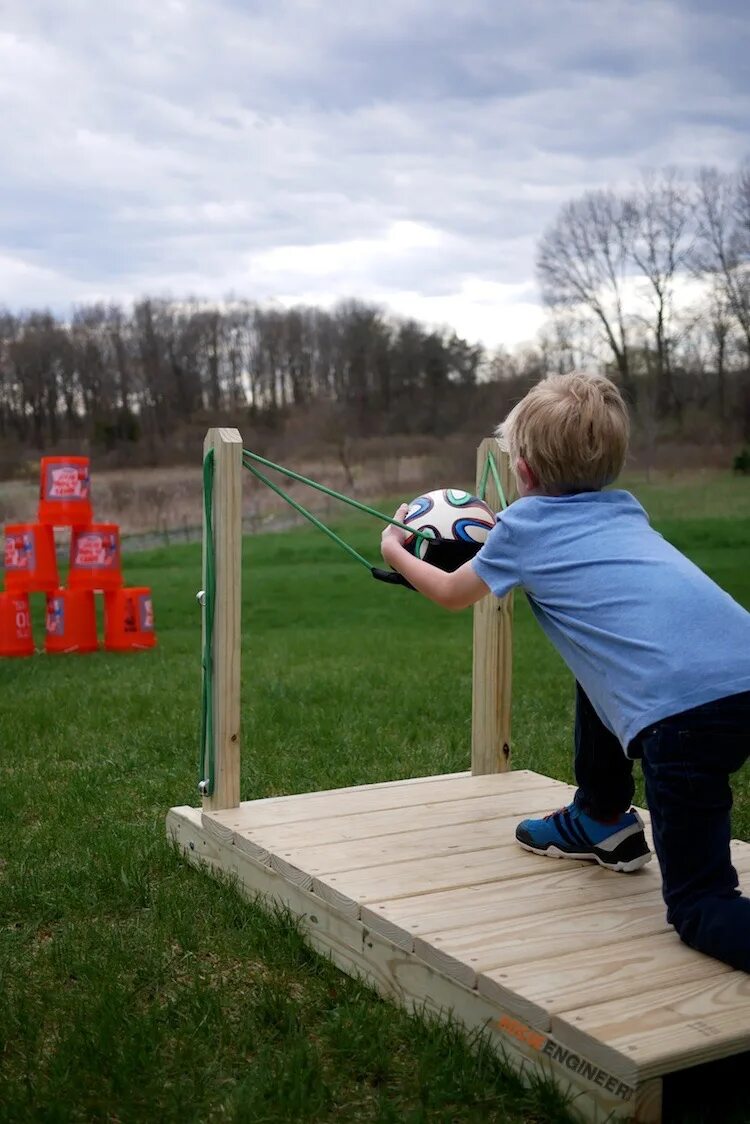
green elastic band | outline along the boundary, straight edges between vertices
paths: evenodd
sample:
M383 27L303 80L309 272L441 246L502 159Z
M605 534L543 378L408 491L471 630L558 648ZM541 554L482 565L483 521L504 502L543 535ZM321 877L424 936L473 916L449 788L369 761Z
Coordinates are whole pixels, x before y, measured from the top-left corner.
M490 471L493 477L494 482L497 489L502 510L505 510L508 506L507 501L500 476L494 457L488 452L488 459Z
M505 510L508 505L505 493L497 466L494 458L489 451L487 457L480 481L479 488L479 498L485 499L489 475L492 474L495 485L497 489L502 510Z
M359 501L349 497L281 465L275 463L248 450L243 450L243 457L247 460L251 460L273 470L277 471L320 492L368 514L388 524L396 526L408 532L418 538L429 539L429 537L403 523L398 521ZM285 492L278 492L283 496L293 504ZM252 470L250 464L245 464L246 468ZM303 514L308 515L303 509Z
M209 449L204 459L203 468L203 486L205 525L205 579L204 602L204 627L202 661L202 687L201 732L199 760L199 780L202 794L209 796L213 794L215 782L215 755L213 709L213 638L216 582L215 575L215 553L213 533L213 503L214 451Z
M349 544L342 539L330 528L295 500L279 486L275 484L258 469L252 465L243 461L244 467L270 489L282 498L294 509L335 542L353 557L356 561L365 566L368 570L372 571L373 566Z
M481 476L478 488L478 495L480 499L484 501L486 497L487 484L489 475L490 458L490 454L488 453Z

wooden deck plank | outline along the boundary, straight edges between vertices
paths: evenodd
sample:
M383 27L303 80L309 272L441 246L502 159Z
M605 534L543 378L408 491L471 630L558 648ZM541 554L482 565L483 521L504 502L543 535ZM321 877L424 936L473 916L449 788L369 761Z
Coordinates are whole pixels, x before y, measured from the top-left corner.
M443 932L437 930L425 933L415 939L415 951L427 958L427 947L473 966L477 972L516 962L516 948L526 961L543 959L544 953L535 954L535 949L549 947L554 958L569 950L573 952L596 948L604 943L633 938L639 925L646 925L643 935L660 930L652 927L652 917L666 917L657 867L656 878L645 877L645 870L629 875L617 875L609 882L613 893L593 905L588 902L582 905L571 901L561 907L555 893L546 897L530 896L525 899L530 908L524 913L518 911L516 920L475 921L472 925ZM733 849L741 886L750 890L750 847L741 844ZM630 887L636 887L636 893L630 894ZM645 892L637 891L639 882Z
M513 790L507 792L482 794L467 798L441 802L428 802L410 807L330 816L316 819L314 831L315 846L386 836L404 831L474 823L509 816L523 817L548 811L556 800L570 798L575 788L555 781L548 786L535 786L531 789ZM235 829L238 835L281 853L296 847L308 847L311 842L311 829L309 820L277 826L263 826Z
M247 801L243 801L241 806L251 804L255 807L273 805L280 805L289 801L300 801L327 796L344 792L350 792L371 791L379 789L392 789L415 784L422 784L426 782L451 781L470 778L472 774L470 770L463 770L457 772L424 776L412 777L395 780L374 782L361 785L354 785L338 787L326 790L311 790L299 793L279 794ZM532 776L542 776L542 774L533 773ZM527 774L531 771L522 771Z
M349 915L358 916L361 905L387 898L404 897L512 878L517 879L538 871L538 857L522 850L514 843L507 845L459 854L375 866L314 879L315 892ZM560 872L578 865L574 860L558 860Z
M553 787L561 783L528 770L480 776L463 776L447 780L430 778L388 785L333 790L325 793L313 793L281 797L254 802L244 802L237 808L214 812L207 816L208 821L231 832L238 829L248 829L314 820L337 815L354 815L369 811L419 806L423 804L462 799L472 796Z
M551 958L528 959L477 972L477 988L484 994L506 1004L520 1016L536 1022L543 1012L555 1013L572 1006L583 1007L630 995L635 971L641 981L640 992L662 989L667 986L705 978L730 971L729 967L686 947L668 925L665 932L627 940L626 946L619 942L594 948L586 945L567 953L558 944ZM738 871L743 892L750 892L750 845L734 839L731 844L733 861ZM661 889L659 870L653 870Z
M547 959L509 964L477 974L478 991L536 1027L542 1023L548 1026L551 1015L577 1007L586 1007L631 995L636 981L640 989L660 990L674 985L728 973L732 970L723 963L695 952L682 943L671 928L668 932L562 954Z
M425 937L431 933L444 934L476 924L495 923L536 913L551 899L557 906L598 902L610 898L613 893L612 879L617 877L594 864L562 867L551 863L519 880L504 879L426 894L375 902L362 907L362 921L401 947L412 948L415 937ZM632 893L652 892L658 885L650 865L628 880Z
M414 950L426 962L469 986L476 986L478 974L510 964L555 957L564 953L596 948L640 936L667 931L664 906L660 892L647 893L603 901L593 909L588 905L565 910L555 910L487 926L455 931L444 936L437 934L415 939Z
M542 860L537 872L519 881L499 881L412 897L377 902L362 908L363 922L403 947L410 947L415 936L426 937L432 933L444 934L473 925L502 922L517 917L534 916L549 904L551 909L601 902L617 896L658 891L661 884L658 868L654 862L632 874L624 875L605 870L596 864L583 864L561 871L557 862Z
M534 921L546 914L562 916L571 911L578 917L623 900L649 895L655 900L660 898L661 883L653 864L628 876L616 875L592 864L577 870L576 877L561 883L560 876L534 876L524 879L523 885L499 883L494 902L486 907L484 915L472 914L469 924L457 914L451 913L438 919L418 923L418 939L431 942L434 937L471 946L475 940L481 945L499 931L499 926L520 919ZM590 872L591 882L586 881L585 875Z
M645 990L635 982L631 995L584 1008L575 1008L552 1017L551 1029L560 1041L583 1050L600 1064L610 1067L628 1079L642 1080L750 1049L750 974L732 971L706 979L688 981L659 990Z
M378 837L294 848L282 847L275 850L264 835L259 835L265 847L273 852L273 856L314 876L323 876L375 865L396 864L409 860L475 851L514 843L518 812L512 810L508 815L448 826L432 825L424 828L420 810L415 809L413 814L400 817L402 828L409 820L412 824L408 829ZM531 814L538 814L547 806L544 802L539 809L531 808Z
M441 891L377 901L362 907L362 920L371 928L405 949L413 948L414 937L428 938L430 934L444 934L454 930L536 914L549 903L554 908L604 902L608 899L661 890L661 876L656 859L639 871L627 874L606 871L596 864L577 864L575 878L564 877L556 862L541 857L537 874L531 872L521 883L505 879ZM744 886L749 883L742 875L750 873L750 845L734 839L731 844L732 858Z
M237 810L222 818L207 814L204 822L207 831L219 841L233 843L260 861L268 861L272 851L296 866L295 858L290 852L296 846L307 857L311 851L310 840L314 845L327 846L330 842L332 855L337 843L348 854L350 842L372 839L382 841L386 851L391 847L388 837L409 830L430 829L434 831L453 824L488 823L498 819L504 809L508 817L516 817L508 836L512 840L515 823L528 813L535 814L535 801L541 811L557 801L567 798L575 789L554 780L549 786L534 785L532 789L496 794L479 795L464 799L359 813L347 811L323 818L301 819L275 827L262 825L251 828L232 826L231 819ZM317 865L316 874L326 869L321 862ZM363 865L373 865L377 860L373 858Z

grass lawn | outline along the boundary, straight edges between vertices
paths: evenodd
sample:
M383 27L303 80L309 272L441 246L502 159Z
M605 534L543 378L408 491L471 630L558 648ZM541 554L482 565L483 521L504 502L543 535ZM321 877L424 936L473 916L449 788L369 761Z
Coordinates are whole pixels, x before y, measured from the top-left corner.
M196 802L199 683L199 549L186 546L126 558L127 580L153 586L160 645L154 653L43 658L0 662L4 772L0 866L0 1121L224 1121L549 1122L566 1120L563 1106L548 1088L525 1092L486 1049L474 1050L455 1029L409 1018L310 952L288 919L268 916L219 883L183 865L164 841L164 815L171 805ZM317 533L305 531L248 540L245 545L243 672L243 798L466 769L470 730L471 614L447 615L404 590L378 585ZM571 781L572 683L519 596L516 603L514 690L514 763ZM716 510L680 496L671 519L669 492L649 487L660 528L746 606L750 606L750 499L747 481L727 481ZM736 778L735 834L750 840L750 769ZM356 519L343 527L359 550L376 559L378 533Z

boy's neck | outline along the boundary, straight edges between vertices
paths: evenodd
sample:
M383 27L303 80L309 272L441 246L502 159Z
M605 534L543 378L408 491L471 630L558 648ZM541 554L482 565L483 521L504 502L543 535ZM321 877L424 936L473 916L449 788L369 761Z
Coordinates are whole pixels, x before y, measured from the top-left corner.
M543 489L539 487L525 488L519 480L518 485L518 494L519 498L533 497L554 498L559 498L568 497L579 494L591 494L601 492L601 488L577 488L566 490L551 491Z

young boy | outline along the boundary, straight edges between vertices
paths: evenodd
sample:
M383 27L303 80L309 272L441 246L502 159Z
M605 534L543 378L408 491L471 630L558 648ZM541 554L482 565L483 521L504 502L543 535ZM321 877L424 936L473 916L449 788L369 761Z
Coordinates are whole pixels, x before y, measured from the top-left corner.
M525 591L534 615L576 678L575 769L578 791L571 805L544 818L522 821L515 834L520 846L539 854L593 860L613 870L633 871L650 859L642 822L631 806L633 758L641 758L668 920L687 944L742 970L750 971L750 899L740 896L737 875L730 859L730 777L750 755L750 614L651 528L645 511L629 492L606 490L623 468L629 433L627 409L616 386L603 376L575 374L545 378L515 407L501 427L518 483L519 499L503 512L476 558L448 574L412 556L403 548L404 533L391 525L382 535L382 557L425 596L448 609L462 610L491 592L501 597L518 585Z

